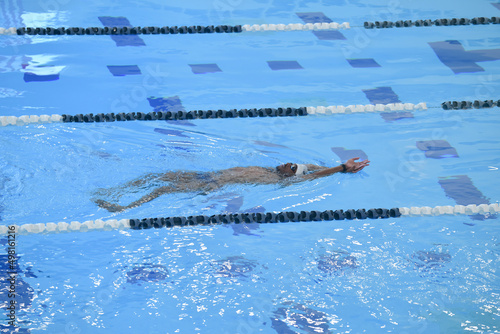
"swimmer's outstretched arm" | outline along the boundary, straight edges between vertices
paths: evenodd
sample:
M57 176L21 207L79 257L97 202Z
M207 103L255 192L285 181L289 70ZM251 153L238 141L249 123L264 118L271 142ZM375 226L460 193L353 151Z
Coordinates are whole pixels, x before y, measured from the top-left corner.
M327 169L329 168L327 167L311 164L305 164L307 167L309 172L310 171L317 171Z
M321 167L313 173L302 176L302 178L307 179L314 179L320 177L328 176L339 172L352 173L356 173L362 170L364 167L369 166L370 161L366 160L358 162L354 161L360 159L358 157L347 160L345 164L345 172L344 170L344 166L341 165L336 167L329 168L318 166L316 167Z

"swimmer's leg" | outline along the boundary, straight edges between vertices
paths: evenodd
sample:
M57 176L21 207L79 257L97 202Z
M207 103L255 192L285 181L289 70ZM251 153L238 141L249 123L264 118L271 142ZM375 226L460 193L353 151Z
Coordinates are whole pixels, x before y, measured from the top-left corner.
M223 182L219 182L219 173L213 172L191 172L189 173L183 173L182 177L178 181L175 185L179 190L179 192L199 192L205 195L218 189L224 186Z
M109 197L113 197L113 199L117 200L125 194L132 192L136 192L140 188L150 183L159 179L163 174L161 173L151 173L146 175L139 178L133 180L122 185L110 188L102 188L97 190L94 195L102 197L104 196Z
M181 179L194 173L184 172L166 172L168 173L164 173L158 174L157 180L168 182L173 182L175 183L180 181Z
M126 208L117 204L110 203L106 201L99 199L95 199L94 202L95 203L100 207L109 211L110 212L120 212L126 209Z
M138 200L133 202L126 206L122 206L117 204L110 203L99 199L94 201L98 206L107 210L111 212L120 212L125 210L131 208L137 207L143 204L151 201L164 194L176 192L179 191L175 188L167 186L165 186L156 189L149 194L144 196Z
M160 178L163 174L164 173L151 173L141 177L140 177L127 183L122 186L122 188L135 187L140 187L145 185L152 181L154 181Z

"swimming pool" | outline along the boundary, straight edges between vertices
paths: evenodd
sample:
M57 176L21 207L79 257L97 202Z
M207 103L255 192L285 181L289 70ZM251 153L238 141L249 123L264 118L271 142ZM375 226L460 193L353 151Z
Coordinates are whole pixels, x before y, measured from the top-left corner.
M344 1L334 5L320 2L250 1L191 1L178 6L159 2L87 1L85 6L72 0L34 1L9 0L2 2L0 27L101 27L109 25L158 26L294 24L312 22L350 22L350 29L315 31L247 31L232 33L117 36L1 36L0 116L84 114L325 106L407 103L427 105L416 110L360 112L305 116L77 123L41 123L0 126L1 168L0 218L2 226L98 220L293 211L450 206L499 203L499 107L444 111L441 104L448 101L498 100L500 64L498 24L366 29L363 22L500 16L499 5L488 1L466 2ZM232 224L139 230L125 229L83 233L17 234L15 268L8 268L8 238L2 238L2 311L9 315L8 302L16 300L15 323L23 332L75 333L142 332L155 333L390 333L499 332L498 216L493 214L429 215L370 220L314 221L280 224ZM99 208L91 200L98 189L118 186L147 174L177 170L213 171L238 166L275 166L289 161L334 166L354 156L371 159L371 166L356 175L337 175L284 187L276 185L232 185L208 194L190 193L165 195L139 207L115 214ZM15 298L8 297L10 272L16 272ZM137 199L147 188L121 196L123 203ZM11 331L6 320L1 321L2 331Z

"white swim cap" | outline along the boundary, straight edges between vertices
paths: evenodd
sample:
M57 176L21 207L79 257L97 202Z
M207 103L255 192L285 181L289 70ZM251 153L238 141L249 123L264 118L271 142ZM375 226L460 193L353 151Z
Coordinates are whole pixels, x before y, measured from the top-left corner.
M295 173L296 176L305 175L308 171L308 169L306 165L302 164L295 164L297 165L297 169Z

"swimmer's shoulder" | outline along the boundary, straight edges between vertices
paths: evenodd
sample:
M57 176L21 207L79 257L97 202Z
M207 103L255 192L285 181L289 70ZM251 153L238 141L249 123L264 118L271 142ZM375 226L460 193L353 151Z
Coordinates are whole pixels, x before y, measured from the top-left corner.
M271 168L267 167L253 166L247 167L235 167L220 171L219 179L229 183L265 183L276 182L279 178L278 174Z
M223 170L220 172L229 173L244 173L242 174L251 173L275 173L275 170L269 167L253 166L250 166L246 167L235 167Z

